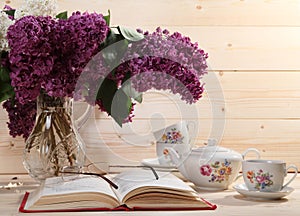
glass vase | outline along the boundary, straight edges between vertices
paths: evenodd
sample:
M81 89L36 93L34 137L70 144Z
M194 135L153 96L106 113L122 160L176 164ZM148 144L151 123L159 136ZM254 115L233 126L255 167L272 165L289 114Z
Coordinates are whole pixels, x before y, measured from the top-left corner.
M37 114L34 127L30 135L26 141L23 164L30 176L38 180L42 180L49 177L58 176L62 168L66 166L77 166L79 167L83 166L85 159L85 146L79 134L73 118L73 99L67 97L63 98L57 97L51 97L44 93L41 93L37 101ZM88 111L84 114L87 115Z

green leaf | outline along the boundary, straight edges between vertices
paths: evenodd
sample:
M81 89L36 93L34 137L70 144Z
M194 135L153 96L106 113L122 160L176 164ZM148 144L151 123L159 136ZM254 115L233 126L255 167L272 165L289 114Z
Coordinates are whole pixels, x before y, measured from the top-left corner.
M0 66L0 80L1 80L5 82L10 82L9 71L5 68Z
M7 99L12 98L13 95L9 94L0 94L0 103L7 100Z
M13 87L8 83L0 82L0 102L4 101L10 98L13 98L15 93L14 92Z
M103 57L106 63L112 68L113 68L119 65L122 58L123 58L124 54L127 50L128 46L128 42L122 35L114 33L115 32L111 31L110 32L104 43L101 44L100 49Z
M108 35L105 39L105 41L101 44L99 48L101 49L99 50L101 50L115 43L124 39L125 39L122 35L115 32L113 31L115 30L111 29L108 34Z
M122 36L128 40L131 41L138 41L143 39L144 37L145 36L141 33L137 32L137 30L135 30L128 28L120 26L119 25L118 29Z
M111 111L111 115L121 128L122 127L123 120L127 118L130 112L132 105L131 99L126 94L122 89L119 89L116 93L113 99Z
M108 15L104 16L103 17L109 27L110 24L110 16L111 14L109 9L108 11Z
M138 92L132 85L132 83L128 80L121 86L123 87L121 87L124 92L127 96L132 98L139 103L142 103L143 97L143 96L142 92Z
M15 10L4 10L5 13L10 16L14 16L15 12Z
M143 94L142 93L138 93L140 94L135 97L134 96L134 100L138 102L138 103L142 103L143 99Z
M15 94L14 91L13 87L11 85L11 81L9 75L9 70L4 67L1 67L0 65L0 102L4 101L10 98L13 98ZM1 55L4 53L1 53L0 58L1 61Z
M97 95L97 99L99 99L101 100L103 105L105 109L108 113L110 116L111 114L111 107L113 98L117 90L117 84L112 80L105 78L102 82L98 92Z
M102 82L97 95L97 99L101 99L103 105L108 114L115 120L118 125L122 126L123 121L127 118L130 112L132 105L131 99L122 89L118 89L116 83L112 80L106 78Z
M56 14L56 18L60 19L64 19L64 20L68 19L68 16L67 11L63 11L65 12L62 12L57 15Z

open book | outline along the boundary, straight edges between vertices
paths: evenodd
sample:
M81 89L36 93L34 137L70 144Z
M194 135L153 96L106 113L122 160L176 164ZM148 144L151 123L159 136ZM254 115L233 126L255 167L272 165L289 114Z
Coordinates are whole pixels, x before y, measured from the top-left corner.
M190 187L184 182L170 173L166 173L158 172L159 178L157 181L152 172L148 170L128 170L117 175L111 180L119 186L118 190L113 188L101 178L82 175L75 179L69 181L65 181L60 177L54 177L45 180L38 189L33 192L25 194L19 210L22 212L43 212L101 210L212 210L217 207L211 204L203 199Z

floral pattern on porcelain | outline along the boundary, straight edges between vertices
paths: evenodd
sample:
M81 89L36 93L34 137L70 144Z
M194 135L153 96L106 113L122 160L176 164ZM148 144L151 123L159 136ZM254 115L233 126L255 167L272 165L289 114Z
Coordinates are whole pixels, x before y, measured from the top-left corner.
M161 142L174 144L183 143L183 138L184 138L181 133L180 131L175 128L172 128L171 131L169 131L164 134L163 135L161 139L163 141Z
M272 185L273 185L273 181L270 179L274 176L268 172L264 173L264 172L261 168L259 171L255 173L253 170L247 172L247 177L251 183L255 184L255 188L259 190L259 189L263 189Z
M208 176L210 177L209 182L214 182L221 183L224 181L228 181L229 177L232 173L231 161L230 163L226 158L225 161L222 163L219 161L214 162L214 163L202 165L200 168L200 173L204 176Z

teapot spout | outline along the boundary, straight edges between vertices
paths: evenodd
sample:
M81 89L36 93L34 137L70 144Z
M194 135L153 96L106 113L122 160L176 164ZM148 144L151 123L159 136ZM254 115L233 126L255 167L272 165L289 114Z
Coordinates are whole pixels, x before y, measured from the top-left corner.
M171 160L175 165L178 169L181 174L187 178L188 178L188 176L185 169L184 162L184 161L181 156L177 153L175 149L171 148L167 148L168 151L170 155Z

